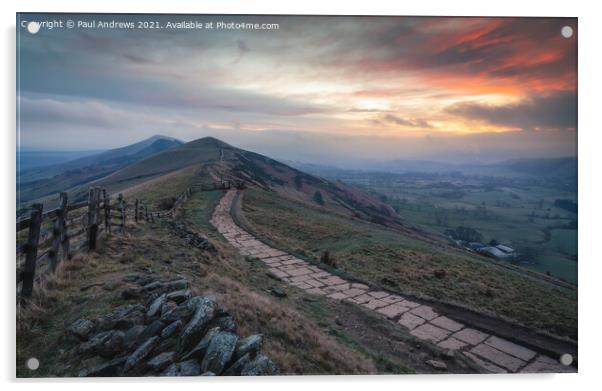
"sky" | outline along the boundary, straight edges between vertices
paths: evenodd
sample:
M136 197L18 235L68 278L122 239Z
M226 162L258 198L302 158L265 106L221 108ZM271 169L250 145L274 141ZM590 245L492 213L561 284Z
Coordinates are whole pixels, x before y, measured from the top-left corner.
M41 28L37 35L18 28L18 124L21 150L95 150L123 146L159 133L186 141L209 136L277 158L318 163L372 160L414 159L471 162L537 157L576 156L577 133L577 20L572 18L343 17L315 16L133 15L19 14L20 21L72 20L76 21L153 21L164 27L170 22L194 21L205 24L213 22L213 29L157 29ZM278 29L251 30L215 28L218 22L278 24ZM570 25L575 33L569 38L563 37L560 30Z

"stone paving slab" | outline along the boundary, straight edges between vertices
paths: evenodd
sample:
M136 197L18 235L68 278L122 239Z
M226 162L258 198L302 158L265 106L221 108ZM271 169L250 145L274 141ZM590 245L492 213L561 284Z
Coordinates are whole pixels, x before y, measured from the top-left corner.
M438 346L444 349L457 350L464 348L467 344L459 340L452 337L449 337L449 338L439 343L438 342Z
M433 325L429 323L427 323L417 327L410 332L413 335L418 338L434 342L438 342L448 337L450 332L446 330Z
M425 320L408 312L405 312L401 317L398 323L403 326L410 330L411 330L420 325L426 322L425 321Z
M492 336L484 342L486 344L508 354L521 359L525 361L528 361L535 357L537 353L525 347L516 344L501 338L494 336Z
M461 330L464 326L464 325L455 321L444 316L440 316L430 321L432 322L431 323L437 326L445 329L449 331L454 332Z
M494 348L484 344L479 344L471 349L470 352L475 354L490 361L495 364L513 372L518 371L524 364L525 366L525 361L516 358Z
M466 351L462 353L470 359L478 366L486 370L491 373L508 373L508 371L498 366L483 360L474 354Z
M386 302L390 304L396 303L401 301L404 299L401 297L393 294L386 297L381 298L381 300ZM411 308L407 306L406 306L406 308Z
M349 297L353 297L361 295L366 293L366 291L361 289L355 288L352 288L350 289L342 292Z
M374 291L372 292L368 292L369 295L377 299L381 299L390 295L386 292L382 291Z
M429 321L439 316L438 315L431 307L424 305L422 305L415 308L410 311L411 313L420 317L428 321Z
M454 334L453 333L453 337L462 341L470 345L477 345L485 340L489 335L480 331L470 328L466 328Z
M382 314L391 319L396 317L410 310L409 309L409 308L401 305L399 304L392 304L378 309L377 312Z
M363 304L364 307L374 310L388 305L387 304L387 303L377 299L373 299Z

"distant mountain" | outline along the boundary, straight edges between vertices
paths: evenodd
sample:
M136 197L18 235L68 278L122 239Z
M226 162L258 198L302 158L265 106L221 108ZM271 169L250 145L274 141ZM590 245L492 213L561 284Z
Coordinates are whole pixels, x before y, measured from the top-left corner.
M60 164L22 170L17 175L18 196L21 203L68 189L74 186L82 185L106 176L122 168L160 152L182 145L182 141L163 136L154 136L140 142L123 147L83 157Z
M568 157L564 158L550 158L528 159L523 159L509 160L495 165L514 171L518 173L544 177L555 177L560 178L577 177L578 162L576 157Z

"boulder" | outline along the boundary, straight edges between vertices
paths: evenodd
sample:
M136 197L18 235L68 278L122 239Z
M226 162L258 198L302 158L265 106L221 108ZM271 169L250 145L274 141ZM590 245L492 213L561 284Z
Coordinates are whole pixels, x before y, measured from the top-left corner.
M140 343L147 340L152 337L157 336L161 333L164 327L164 325L161 321L157 320L156 320L152 322L147 326L145 328L140 334L137 339L137 342Z
M182 320L178 320L173 322L163 329L161 333L161 338L165 339L174 336L181 328L183 324Z
M147 319L151 319L160 313L162 307L166 301L166 297L165 293L154 300L152 304L150 305L148 310L146 314Z
M225 376L240 376L243 369L244 368L251 362L251 359L250 354L246 354L236 360L223 374Z
M85 368L80 371L78 375L80 377L115 377L119 375L120 371L126 360L126 357L120 357L99 365L95 366L91 368Z
M97 334L89 338L89 340L81 344L78 348L78 354L97 354L100 346L109 338L113 332L113 330L109 331L104 331Z
M191 297L192 297L192 293L191 291L187 289L183 289L183 290L174 291L170 293L167 294L167 300L173 301L179 304L186 301L187 300Z
M186 349L185 347L193 345L201 338L204 331L209 322L213 319L217 305L215 298L211 296L203 297L203 298L197 302L194 314L189 322L181 333L179 342L180 350Z
M153 358L147 362L147 366L152 370L156 372L162 371L169 366L174 363L175 357L176 357L176 353L172 351L166 352L161 353Z
M238 340L238 336L229 332L220 331L219 333L212 338L201 363L201 371L204 372L210 371L218 375L222 373L226 366L230 361L234 352Z
M168 369L163 372L160 376L197 376L201 373L199 364L194 360L184 361L179 363L175 363L169 366Z
M102 357L107 358L112 358L114 357L123 351L124 345L125 333L119 330L115 330L108 333L108 337L103 340L96 348L97 353Z
M165 323L171 323L175 321L180 320L181 317L178 311L178 307L176 303L172 301L169 301L163 305L161 312L160 320Z
M109 315L102 318L101 322L103 330L112 329L126 330L135 325L144 323L144 317L145 307L140 304L127 304L119 307Z
M128 357L126 361L123 369L124 373L128 372L139 367L142 363L144 359L148 356L159 342L159 337L155 336L149 339L140 346Z
M94 332L95 328L96 328L95 323L87 319L82 318L77 320L70 326L69 331L76 337L80 340L84 341L88 339L90 335Z
M202 359L204 356L211 341L221 330L217 327L209 330L192 350L182 357L186 360L192 358Z
M229 316L224 316L226 317L218 317L216 318L211 322L209 327L218 327L222 330L224 331L235 332L237 327L233 317Z
M260 355L246 365L244 367L241 372L241 376L266 376L275 375L279 374L279 369L266 355Z
M249 354L251 357L255 357L262 349L263 337L260 333L256 335L252 335L238 341L236 347L234 354L234 358L236 359L240 358L245 355Z
M129 329L125 332L123 346L124 344L124 349L128 350L135 345L138 340L140 335L146 328L145 326L141 325L134 325Z

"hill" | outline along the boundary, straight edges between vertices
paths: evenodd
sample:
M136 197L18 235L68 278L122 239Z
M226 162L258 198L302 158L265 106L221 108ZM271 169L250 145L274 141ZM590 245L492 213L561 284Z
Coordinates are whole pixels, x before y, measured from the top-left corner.
M69 161L64 163L53 165L23 170L17 174L19 203L27 203L38 198L54 194L60 191L87 184L112 173L135 162L171 148L181 145L181 141L163 136L154 136L137 143Z
M305 173L273 159L256 153L237 148L212 137L206 137L183 144L175 148L171 148L132 164L100 180L98 184L119 190L148 179L155 178L188 167L197 166L214 180L243 181L251 186L279 193L296 200L311 202L318 206L353 217L364 219L390 226L403 227L401 219L391 207L364 192L340 182L335 182Z

